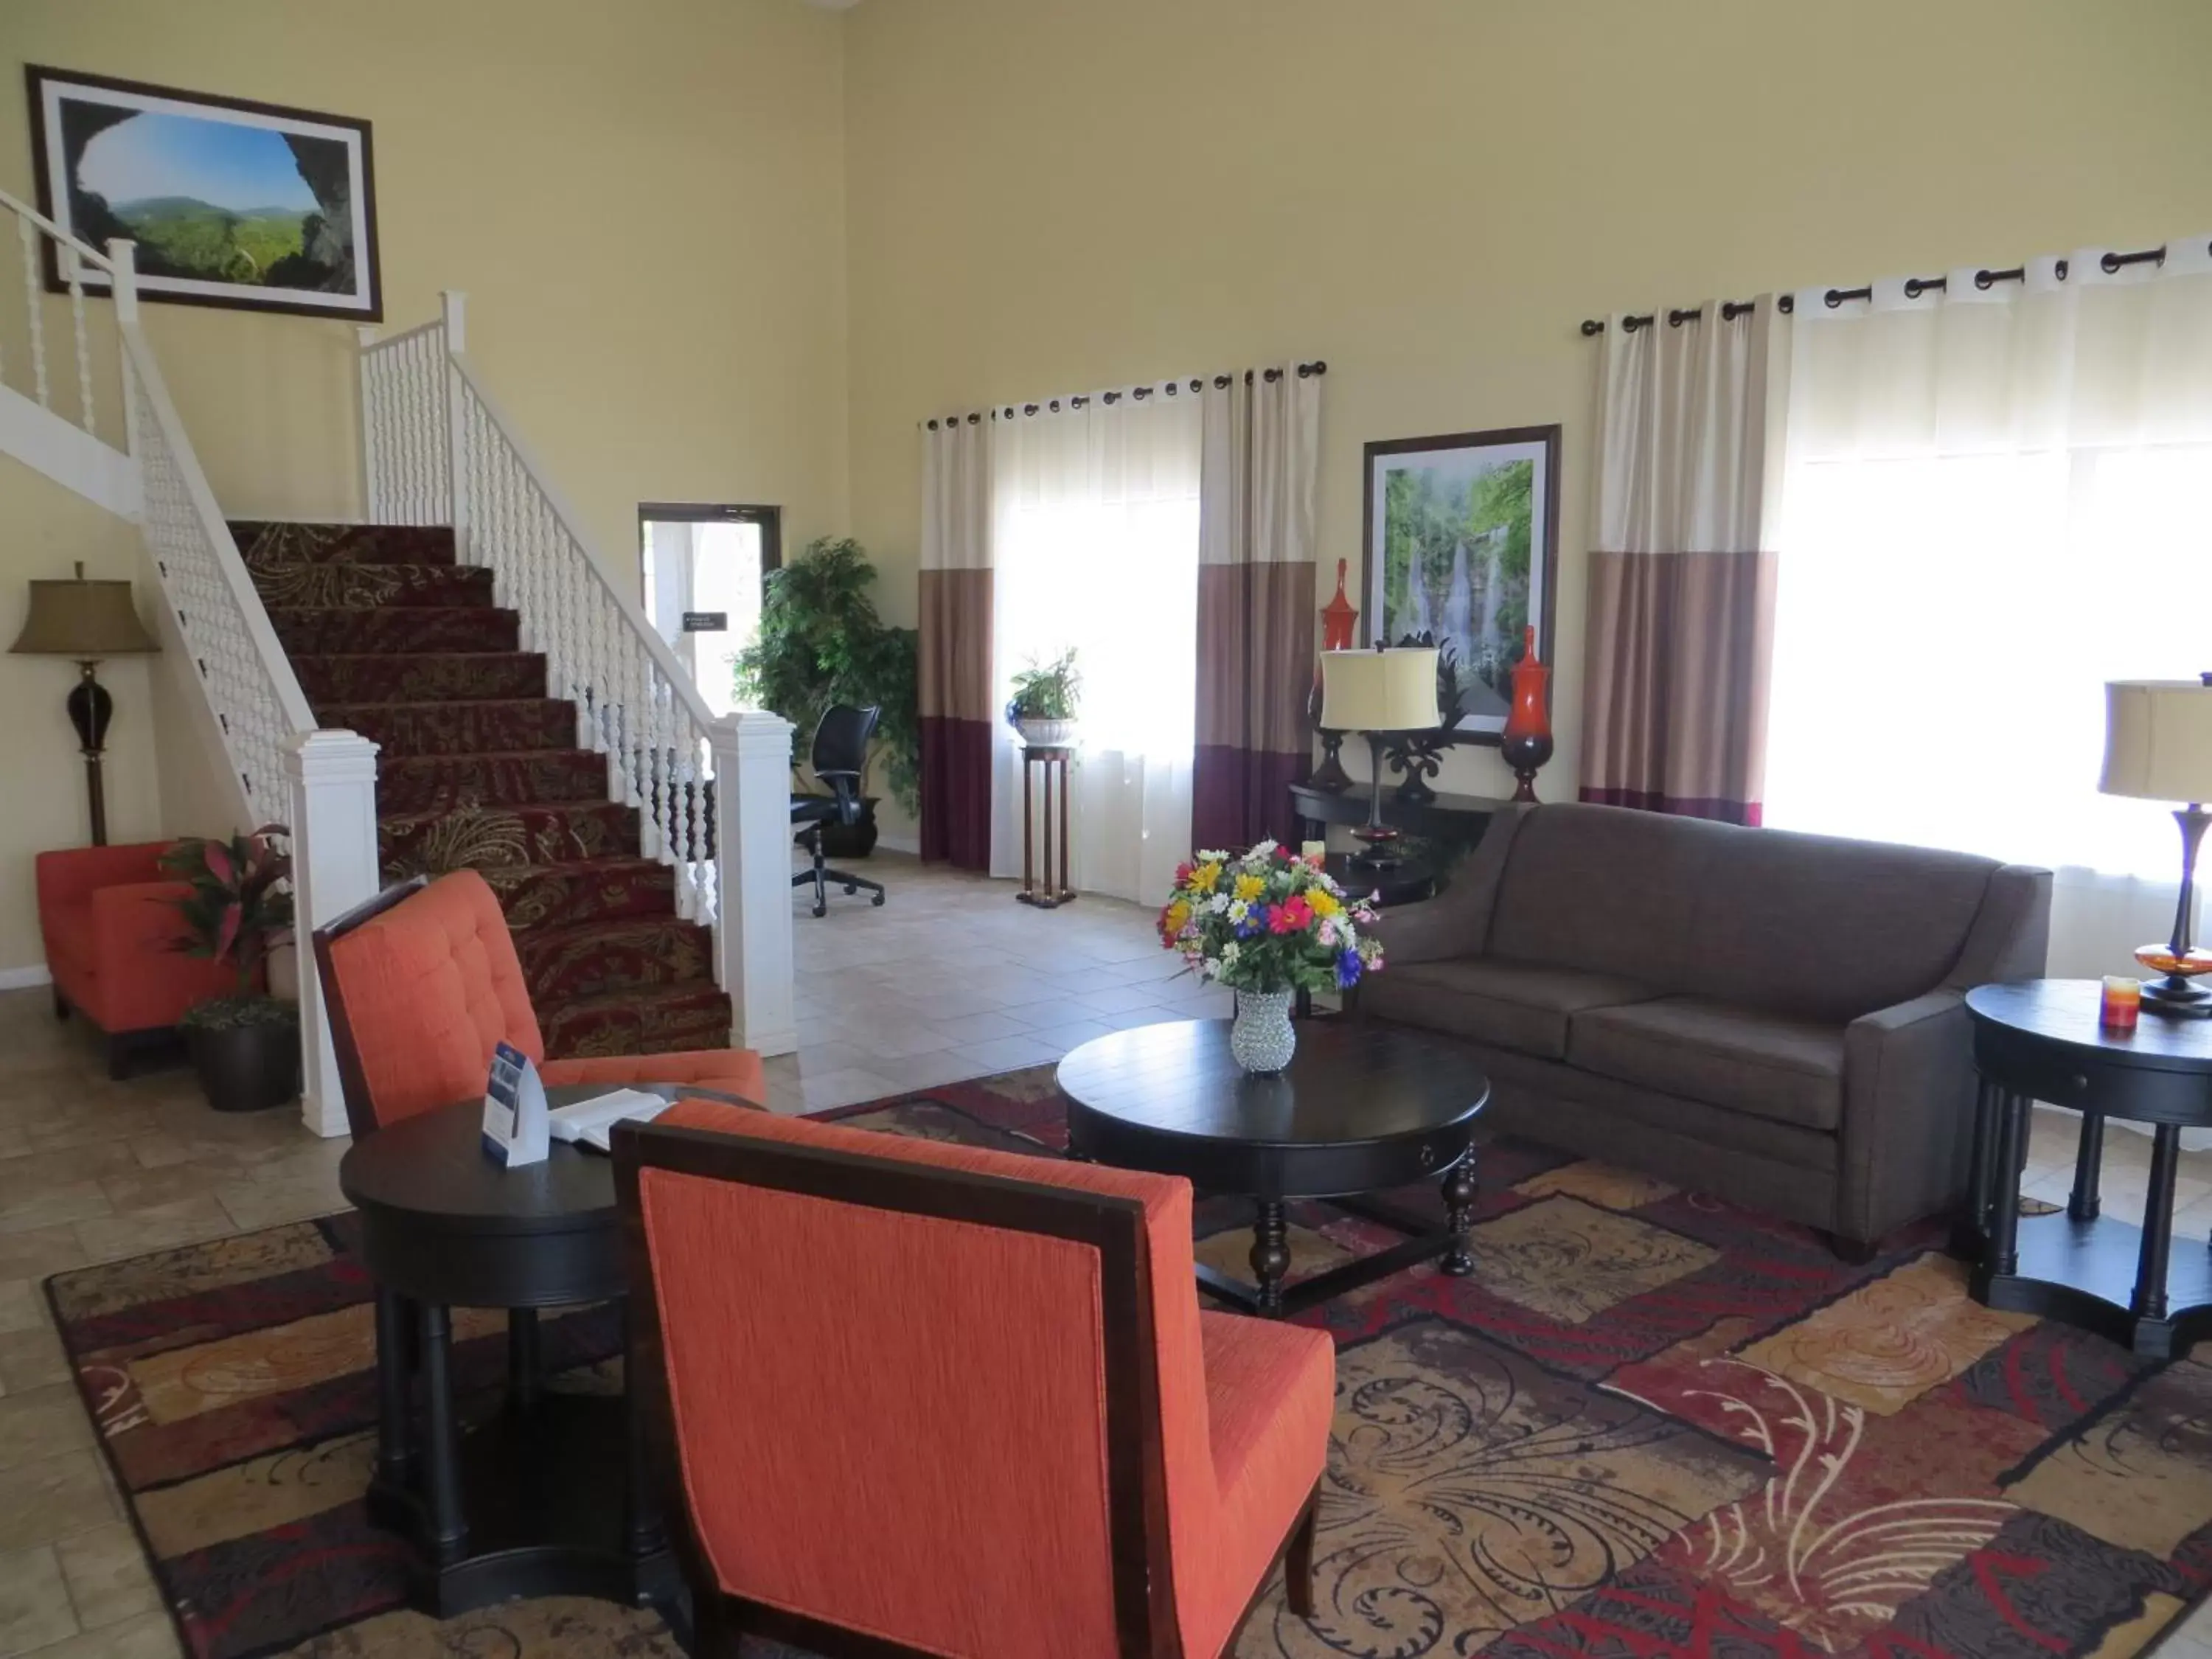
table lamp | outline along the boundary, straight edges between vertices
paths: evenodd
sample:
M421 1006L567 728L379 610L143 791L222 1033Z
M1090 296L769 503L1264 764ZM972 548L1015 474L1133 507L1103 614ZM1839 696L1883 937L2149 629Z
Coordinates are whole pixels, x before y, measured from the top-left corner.
M1370 868L1389 867L1401 861L1392 847L1401 832L1382 823L1383 769L1382 753L1385 739L1398 733L1433 730L1441 720L1437 695L1438 652L1434 647L1386 648L1379 644L1370 650L1324 651L1321 658L1323 683L1322 727L1340 731L1363 731L1368 734L1372 761L1369 822L1352 832L1365 848L1358 861Z
M26 621L10 653L63 655L77 660L81 678L66 699L67 711L79 737L86 769L92 844L106 845L102 758L105 736L112 717L112 698L96 679L97 660L108 656L155 652L161 648L138 620L129 580L85 579L81 561L73 580L33 580Z
M2100 792L2108 794L2186 804L2173 813L2182 836L2182 870L2179 901L2170 943L2165 952L2150 946L2137 955L2166 969L2166 976L2142 987L2143 1007L2168 1015L2212 1016L2212 994L2192 983L2193 975L2212 966L2212 958L2191 963L2195 862L2211 815L2202 810L2202 803L2212 798L2212 673L2196 680L2114 682L2106 685L2107 730Z

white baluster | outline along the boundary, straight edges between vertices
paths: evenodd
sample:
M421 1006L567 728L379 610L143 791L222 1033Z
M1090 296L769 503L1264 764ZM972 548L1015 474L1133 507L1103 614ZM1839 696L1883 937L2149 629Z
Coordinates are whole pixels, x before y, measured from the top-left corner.
M65 244L57 245L66 275L71 308L82 422L87 435L96 435L96 418L80 259L75 249Z
M43 336L42 285L37 228L27 217L17 220L22 250L28 318L28 329L33 371L36 399L41 407L50 407L50 392Z

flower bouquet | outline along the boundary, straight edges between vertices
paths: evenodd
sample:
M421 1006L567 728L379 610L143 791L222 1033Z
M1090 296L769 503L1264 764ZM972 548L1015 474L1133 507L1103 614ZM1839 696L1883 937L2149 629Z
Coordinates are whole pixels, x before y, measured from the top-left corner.
M1231 1050L1245 1071L1265 1073L1282 1071L1295 1051L1295 1033L1288 1017L1295 992L1346 990L1383 964L1380 942L1359 931L1376 919L1368 899L1350 899L1315 860L1302 859L1268 840L1238 856L1212 850L1179 867L1173 894L1158 920L1164 946L1179 952L1200 976L1237 991L1237 1012L1231 1033Z

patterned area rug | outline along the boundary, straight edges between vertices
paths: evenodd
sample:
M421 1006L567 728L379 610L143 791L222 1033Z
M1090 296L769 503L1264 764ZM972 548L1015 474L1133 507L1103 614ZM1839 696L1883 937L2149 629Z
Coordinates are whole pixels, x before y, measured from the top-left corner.
M240 522L230 526L303 690L323 725L349 726L379 743L379 851L386 879L475 867L501 896L551 1057L647 1053L726 1046L731 1021L727 997L714 986L708 930L678 917L672 866L640 855L640 811L607 800L607 758L577 746L577 707L549 686L546 657L519 650L519 613L495 606L490 569L458 565L450 527ZM689 787L678 782L659 811L689 810Z
M1308 1316L1339 1341L1339 1406L1317 1553L1319 1619L1310 1627L1271 1598L1246 1631L1244 1659L1423 1659L1423 1656L1620 1658L2126 1659L2212 1583L2212 1369L2190 1361L2154 1366L2070 1328L1977 1307L1929 1229L1847 1267L1808 1233L1639 1176L1507 1140L1482 1150L1474 1278L1410 1270ZM401 1607L403 1550L362 1512L374 1418L369 1292L340 1217L58 1276L49 1286L65 1344L190 1650L212 1659L290 1654L327 1659L673 1656L677 1646L653 1615L580 1599L514 1603L441 1626ZM1033 1152L1065 1144L1060 1101L1042 1067L829 1114L859 1127ZM545 1341L568 1388L610 1388L616 1323L599 1310L550 1322ZM1295 1212L1295 1272L1311 1271L1390 1242L1389 1233L1315 1204ZM494 1407L505 1354L500 1317L466 1318L459 1370L472 1413ZM1242 1276L1250 1235L1234 1201L1200 1206L1201 1255ZM1401 1200L1440 1210L1424 1188Z

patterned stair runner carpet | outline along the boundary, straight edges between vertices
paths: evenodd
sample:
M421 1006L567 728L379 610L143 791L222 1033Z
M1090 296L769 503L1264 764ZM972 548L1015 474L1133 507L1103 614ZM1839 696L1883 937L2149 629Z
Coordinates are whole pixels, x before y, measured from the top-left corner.
M321 724L349 727L379 744L380 856L386 881L475 867L501 896L550 1057L662 1052L726 1046L732 1021L728 998L714 985L710 933L678 916L672 869L642 854L639 811L607 799L608 762L580 744L575 703L550 695L544 655L520 649L519 614L495 605L490 570L457 565L452 532L449 528L239 521L231 528L308 701Z

